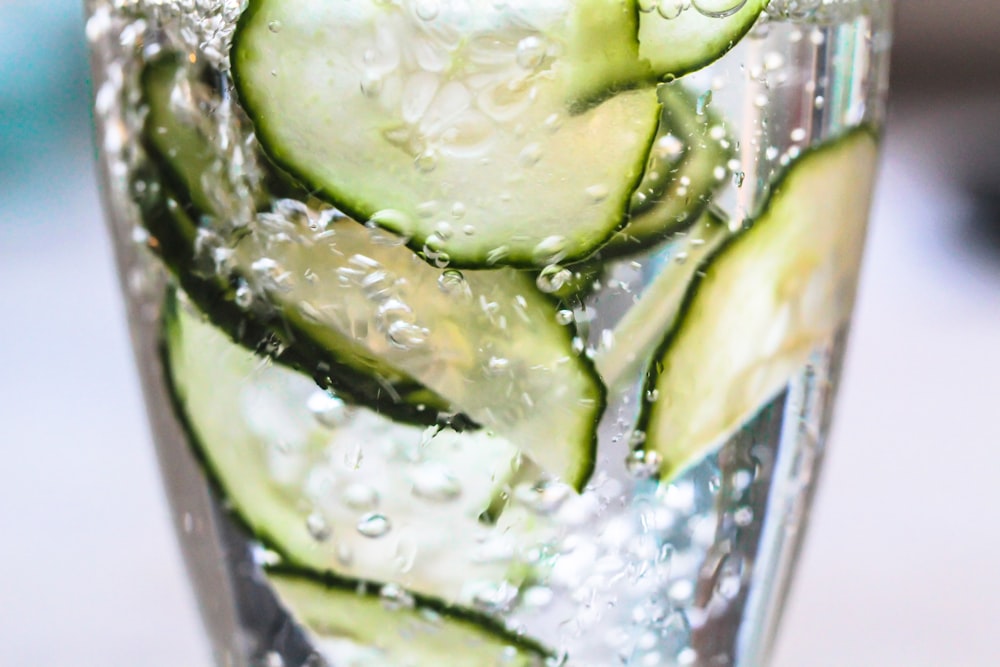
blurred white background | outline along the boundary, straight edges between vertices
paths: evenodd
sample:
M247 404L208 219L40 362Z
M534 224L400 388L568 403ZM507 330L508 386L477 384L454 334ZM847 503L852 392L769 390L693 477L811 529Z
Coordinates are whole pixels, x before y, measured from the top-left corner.
M896 93L862 289L827 467L774 667L994 667L1000 660L993 632L1000 610L1000 536L995 529L1000 458L1000 91L994 35L1000 33L1000 17L993 0L947 4L925 0L900 0ZM76 0L0 0L0 466L0 667L65 664L80 667L208 667L191 598L184 579L149 442L93 175L81 14Z

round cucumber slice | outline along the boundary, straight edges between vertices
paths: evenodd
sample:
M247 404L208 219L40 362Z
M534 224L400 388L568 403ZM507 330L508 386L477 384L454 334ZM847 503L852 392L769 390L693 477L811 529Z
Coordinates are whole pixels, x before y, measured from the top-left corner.
M321 581L305 576L283 572L271 572L267 577L283 603L312 636L320 654L336 667L466 667L541 667L550 664L551 651L530 640L512 633L492 619L450 607L431 599L394 600L378 594L379 589L359 582L326 579Z
M585 258L625 222L631 195L642 175L660 114L654 88L628 91L609 97L579 90L624 87L593 62L619 62L618 44L634 44L633 24L618 25L635 14L617 10L600 14L607 22L597 21L587 9L621 3L522 0L500 6L490 0L436 3L431 17L421 13L421 3L329 2L322 0L254 0L241 18L233 46L233 72L239 96L268 155L296 178L358 221L371 221L408 239L414 249L457 267L511 266L534 267ZM594 53L592 37L600 26L610 32L600 37L613 57L603 59ZM580 106L580 95L602 101Z
M487 526L478 519L519 466L519 451L510 442L482 431L464 433L399 424L320 389L307 378L236 346L178 297L170 301L163 328L165 364L179 412L204 463L231 508L253 534L290 564L317 572L333 572L340 576L394 583L409 590L468 604L483 583L497 584L527 569L513 555L503 558L475 558L537 531L541 540L546 528L541 518L518 506L504 512L495 526Z
M640 13L638 36L640 57L648 63L655 76L662 80L673 80L709 65L733 48L753 26L769 0L696 0L689 2L682 0L661 0L651 5L656 9Z
M647 392L657 397L639 421L646 434L644 448L661 456L663 477L671 477L729 435L772 398L806 362L808 355L847 322L853 303L877 156L877 141L866 127L800 155L773 187L769 200L750 228L730 240L704 264L685 299L681 314L663 343L647 384Z

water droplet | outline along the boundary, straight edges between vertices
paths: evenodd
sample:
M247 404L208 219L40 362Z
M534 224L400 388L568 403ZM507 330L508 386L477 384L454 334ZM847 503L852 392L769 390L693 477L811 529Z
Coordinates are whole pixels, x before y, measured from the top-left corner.
M543 608L550 604L554 597L554 592L549 588L544 586L536 585L525 590L522 595L522 599L525 606L531 607L537 609Z
M626 468L628 472L636 478L643 479L651 477L658 473L662 463L662 458L660 454L653 450L640 450L631 451L626 460Z
M336 551L336 558L339 563L344 566L350 566L353 562L353 552L348 545L342 543L337 546Z
M658 13L663 19L672 20L678 18L683 11L687 10L690 6L690 0L660 0L656 7Z
M391 528L391 524L388 518L382 514L370 513L362 517L359 521L356 526L357 531L363 536L371 538L378 538L387 534Z
M317 512L311 512L306 519L306 528L312 538L318 542L323 542L328 540L332 535L332 529L321 514Z
M691 0L691 3L698 12L710 18L722 18L733 15L745 6L747 0Z
M653 403L657 401L659 397L659 390L654 388L653 389L647 390L645 396L646 402Z
M352 483L345 487L341 493L341 500L351 509L362 511L372 509L378 505L379 501L379 495L377 491L369 485L360 483Z
M503 357L491 356L488 361L486 367L488 374L493 375L499 375L509 371L511 364L509 359Z
M245 310L249 308L252 304L254 299L254 295L252 290L246 283L241 281L235 292L234 299L237 306Z
M545 129L552 133L556 132L561 126L563 121L562 116L557 113L550 114L544 121L543 125Z
M282 23L278 20L270 20L267 25L269 31L276 34L280 32L282 28Z
M556 312L556 322L561 325L567 325L571 324L574 320L574 315L572 310L562 309Z
M430 462L414 467L408 475L414 495L431 501L449 501L461 495L461 484L444 464Z
M744 182L746 174L743 170L733 172L733 183L737 188L741 188Z
M657 9L658 0L637 0L637 6L638 10L643 13L651 13Z
M696 651L689 647L687 647L678 652L676 659L678 666L683 667L688 667L696 664L698 659L698 655Z
M451 208L451 214L453 218L457 220L463 218L467 210L465 205L461 202L454 202Z
M779 149L775 146L769 146L765 152L765 158L770 161L772 161L777 158L780 153Z
M809 36L809 42L816 46L819 46L825 43L826 39L825 35L819 28L812 30Z
M821 95L817 95L814 100L814 107L818 110L822 110L825 106L825 98Z
M556 264L551 264L540 271L536 279L536 284L539 290L546 293L556 293L572 280L572 273L567 269Z
M317 421L324 426L331 428L336 428L342 424L347 412L346 404L339 398L321 389L312 393L307 400L307 407Z
M362 75L360 82L360 89L365 96L371 98L377 97L381 92L383 88L383 77L375 72L365 71Z
M417 17L424 21L430 21L434 19L438 16L440 9L437 0L417 0L415 8L415 13Z
M516 61L519 66L526 70L534 70L542 64L546 53L546 44L540 37L532 35L521 39L517 45L516 50Z
M767 107L770 101L769 97L764 93L759 93L754 97L753 102L754 106L758 108L763 108Z
M389 341L396 347L403 350L416 348L421 346L426 342L429 331L415 324L401 320L397 320L388 325L386 332Z
M807 131L803 128L799 127L794 129L790 133L790 139L794 142L801 142L806 139L807 135Z
M602 184L594 184L585 189L586 194L592 203L596 204L605 200L610 194L608 187Z
M493 613L502 613L510 609L517 596L518 588L507 581L499 582L482 582L475 585L472 600L475 605L486 611Z

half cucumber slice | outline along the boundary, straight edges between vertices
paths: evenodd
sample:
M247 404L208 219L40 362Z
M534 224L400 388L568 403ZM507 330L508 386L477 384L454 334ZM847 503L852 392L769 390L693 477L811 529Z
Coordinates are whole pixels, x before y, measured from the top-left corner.
M393 599L362 583L329 579L321 581L306 576L273 571L267 576L282 602L312 636L321 655L337 667L544 667L552 656L551 651L530 640L512 633L492 619L450 607L429 599Z
M279 555L284 563L315 571L389 583L454 602L469 603L478 588L522 575L528 568L514 556L487 558L489 550L513 552L514 539L521 545L537 529L540 540L547 529L541 518L517 506L503 513L496 526L487 526L478 519L519 466L519 450L507 440L479 431L465 433L399 424L320 389L305 376L277 366L231 342L179 297L168 299L163 331L164 361L178 410L194 445L231 509L257 538Z
M657 3L639 3L654 8L640 13L638 34L640 58L646 61L659 80L672 80L707 66L722 56L738 43L752 27L768 3L768 0L661 0Z
M750 228L729 241L707 261L687 295L679 318L663 343L649 376L646 393L657 397L640 419L639 428L646 432L645 450L654 452L662 459L661 476L671 477L739 427L786 384L806 362L810 353L847 322L853 303L877 157L877 141L866 127L799 155L774 187L767 203Z
M658 134L650 154L650 161L642 182L633 197L628 224L612 236L599 252L601 258L606 259L641 252L684 229L698 219L729 174L727 163L732 154L728 135L720 118L708 109L699 109L697 97L677 84L659 86L659 98L663 108Z
M398 419L432 425L454 410L447 401L429 391L403 372L386 364L347 338L332 348L321 346L295 325L295 311L284 312L252 299L250 288L255 273L252 260L238 267L233 263L230 236L245 234L248 222L260 208L269 206L270 194L262 188L224 170L227 162L200 127L208 117L203 106L222 103L216 91L210 90L178 58L167 56L148 64L142 75L142 91L148 111L143 131L143 144L155 168L141 194L142 219L154 242L153 247L187 292L190 298L236 341L312 376L317 382ZM308 217L306 206L299 206L288 214ZM150 184L162 182L166 192L154 192ZM265 173L265 179L272 182L278 179Z
M536 267L586 258L626 221L631 195L642 176L659 117L659 105L654 88L626 91L580 109L573 106L578 96L595 97L592 89L619 89L618 65L594 66L629 58L617 55L620 44L634 44L634 14L623 10L619 1L520 0L499 5L490 0L434 3L435 12L424 11L430 3L330 2L323 0L253 0L239 22L232 53L234 77L240 99L268 156L316 193L359 221L370 221L408 239L411 246L435 261L469 269L497 265ZM595 31L601 30L600 43L611 45L595 56Z

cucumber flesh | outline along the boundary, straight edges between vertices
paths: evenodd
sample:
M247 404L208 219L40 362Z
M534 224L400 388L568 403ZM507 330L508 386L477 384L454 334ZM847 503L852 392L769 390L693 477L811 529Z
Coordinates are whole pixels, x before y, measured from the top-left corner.
M691 4L677 0L661 0L656 10L640 13L638 34L640 58L646 61L656 77L665 81L673 80L709 65L733 48L753 26L769 0L698 0Z
M233 46L234 81L267 155L302 182L356 220L370 221L404 237L430 259L470 268L498 265L533 267L585 258L625 222L631 195L642 175L660 112L654 88L625 91L580 110L572 107L573 89L593 69L596 89L617 84L603 81L602 68L585 66L594 56L592 43L581 41L600 25L573 13L591 6L616 6L616 2L518 1L499 8L490 0L440 3L433 19L421 19L418 5L314 0L254 0L241 18ZM600 43L615 45L635 39L616 23L631 13L607 11L609 34Z
M647 434L644 449L660 455L662 477L671 477L733 432L783 387L806 362L810 353L845 324L852 308L877 156L877 142L868 128L860 128L800 155L773 187L768 202L751 227L731 240L707 260L686 298L676 325L668 334L656 359L645 391L657 397L641 417L639 427Z
M485 545L517 536L520 543L532 529L542 533L544 523L524 508L511 507L492 529L478 519L519 466L519 450L509 442L481 431L459 433L396 423L360 406L351 405L316 387L307 377L273 364L234 344L179 297L169 300L163 329L164 359L178 411L202 460L230 506L252 534L294 566L345 577L395 583L411 591L437 596L450 602L468 602L481 582L501 582L526 568L514 558L473 561Z
M306 577L274 571L267 576L281 601L313 637L320 654L332 665L339 667L500 667L542 667L550 663L551 652L536 643L513 634L491 619L451 608L425 599L402 601L384 597L356 582L330 580L322 582Z
M706 212L671 249L661 261L669 263L644 290L638 300L628 311L613 331L612 345L598 349L594 361L603 381L612 390L622 388L622 384L633 382L661 341L664 331L670 330L677 317L688 289L706 257L712 254L730 237L731 233L726 223L713 213Z

